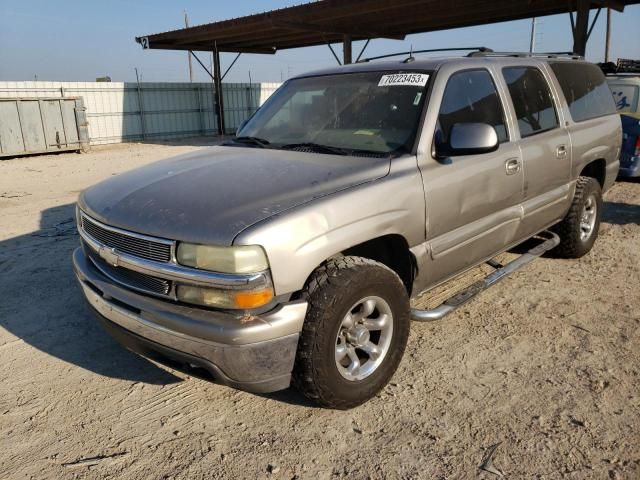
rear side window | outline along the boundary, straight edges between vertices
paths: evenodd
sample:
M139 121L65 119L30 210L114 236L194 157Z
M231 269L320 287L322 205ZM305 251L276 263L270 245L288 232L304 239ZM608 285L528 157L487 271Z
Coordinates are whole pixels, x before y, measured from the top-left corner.
M503 73L511 97L513 102L521 136L523 138L557 128L559 124L557 114L549 86L543 75L536 67L508 67L503 69Z
M612 94L601 70L596 65L574 62L557 62L550 65L556 76L568 103L571 115L574 121L579 122L606 115L615 113L616 109Z
M502 105L492 78L486 69L460 71L449 78L443 97L438 119L439 129L441 138L444 142L448 141L451 129L455 123L484 123L493 126L497 133L500 143L508 141L507 132Z

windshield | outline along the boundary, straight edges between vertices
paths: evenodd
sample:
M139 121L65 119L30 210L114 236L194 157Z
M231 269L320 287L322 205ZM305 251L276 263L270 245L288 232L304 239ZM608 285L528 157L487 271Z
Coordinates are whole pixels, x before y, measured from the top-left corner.
M361 151L382 154L411 150L418 127L420 116L425 99L429 74L424 72L366 72L320 76L295 79L286 82L258 111L238 133L238 140L250 140L268 148L307 147L326 147L351 151Z

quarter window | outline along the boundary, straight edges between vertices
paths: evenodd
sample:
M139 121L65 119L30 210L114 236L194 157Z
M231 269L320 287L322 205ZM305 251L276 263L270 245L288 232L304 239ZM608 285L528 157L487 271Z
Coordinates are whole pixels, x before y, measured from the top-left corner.
M553 101L552 95L547 82L540 71L533 67L508 67L503 69L503 73L511 97L513 102L521 137L523 138L557 128L559 124L556 110Z
M500 143L508 142L508 137L503 108L494 83L491 76L487 70L468 70L456 73L451 76L446 86L438 118L439 130L442 142L447 142L453 125L457 123L484 123L493 126L497 133Z
M601 70L595 64L575 62L552 62L551 67L557 78L570 109L571 116L575 122L579 122L606 115L616 113L616 106L611 91Z

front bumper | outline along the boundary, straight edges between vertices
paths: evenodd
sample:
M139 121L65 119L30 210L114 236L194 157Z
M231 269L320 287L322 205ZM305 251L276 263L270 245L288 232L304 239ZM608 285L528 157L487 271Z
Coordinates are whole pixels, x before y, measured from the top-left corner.
M172 366L176 364L204 369L220 383L251 392L270 392L287 388L290 383L298 340L307 309L307 302L297 301L282 305L265 314L249 317L185 306L145 296L117 286L94 267L80 247L73 254L74 270L87 300L106 328L120 343L139 354Z

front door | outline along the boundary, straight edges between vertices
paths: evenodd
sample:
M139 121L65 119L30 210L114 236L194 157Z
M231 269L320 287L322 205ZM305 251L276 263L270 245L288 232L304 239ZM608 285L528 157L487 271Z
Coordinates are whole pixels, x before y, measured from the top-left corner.
M441 82L445 82L437 123L434 134L442 136L445 142L453 125L457 123L484 123L495 127L500 143L496 152L477 155L456 156L442 159L430 158L420 163L425 189L427 216L426 234L427 240L427 257L423 273L428 287L438 284L460 271L473 266L492 256L513 242L521 221L521 206L523 187L523 172L519 147L511 140L501 97L489 70L482 68L454 72L447 79L437 78ZM438 97L438 87L434 86L433 99Z

